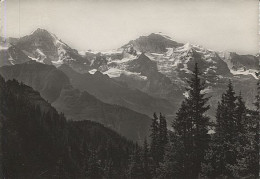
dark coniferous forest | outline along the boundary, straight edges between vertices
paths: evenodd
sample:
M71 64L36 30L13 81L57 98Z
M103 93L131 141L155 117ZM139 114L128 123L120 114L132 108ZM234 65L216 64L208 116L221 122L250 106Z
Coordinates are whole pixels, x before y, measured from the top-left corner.
M54 108L40 97L39 93L35 91L31 88L14 80L5 82L1 76L0 94L1 102L1 175L5 178L100 178L124 178L128 167L128 160L131 153L139 148L138 145L126 139L110 129L106 128L102 125L91 121L82 121L78 122L66 121L64 114L58 114Z
M1 177L8 178L80 178L101 179L128 178L147 179L154 178L169 179L222 178L257 178L259 173L259 111L259 95L256 95L255 110L249 110L246 106L241 93L236 94L231 80L226 85L226 89L218 103L216 113L216 121L214 122L205 114L210 108L208 103L210 96L202 92L205 88L205 83L201 78L200 70L196 62L192 76L188 81L189 87L187 87L188 96L183 101L172 123L168 125L165 115L161 113L154 113L150 128L150 135L146 137L142 144L133 142L100 124L86 120L82 121L71 121L66 119L62 113L58 113L48 102L41 98L40 94L28 86L15 80L5 81L1 76L0 80L1 122L1 156Z

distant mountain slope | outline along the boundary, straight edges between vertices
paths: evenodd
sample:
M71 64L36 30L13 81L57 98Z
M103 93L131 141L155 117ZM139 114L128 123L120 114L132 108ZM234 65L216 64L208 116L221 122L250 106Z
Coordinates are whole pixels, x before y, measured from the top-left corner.
M88 73L84 74L77 73L73 69L66 65L63 65L58 68L62 71L69 77L71 82L74 87L83 91L87 91L91 94L95 96L99 99L107 103L120 105L147 115L151 116L154 111L160 112L168 114L172 112L173 106L165 99L156 98L149 95L141 91L134 88L135 87L129 88L126 84L110 78L109 79L108 75L104 75L98 71L93 74L93 75Z
M71 88L63 89L63 90L60 96L52 105L59 111L64 113L68 119L77 120L90 120L98 122L116 131L120 134L130 139L138 142L142 142L145 137L149 136L149 128L151 119L145 115L136 112L120 106L116 105L107 104L102 102L98 100L93 96L86 92L81 92L78 90Z
M136 141L141 141L149 135L150 118L147 116L123 107L116 105L107 104L99 100L85 91L81 92L71 86L68 77L61 71L60 71L53 66L39 63L31 61L33 62L10 66L5 66L0 68L0 74L7 79L16 79L24 84L32 86L35 90L39 90L43 98L51 102L54 107L56 107L59 112L63 112L70 120L90 120L99 122L110 128L115 130L129 139Z
M47 65L39 63L32 61L26 63L10 66L5 66L0 68L0 74L6 79L16 79L32 87L36 90L40 92L43 97L44 98L50 102L52 102L56 100L60 95L60 93L63 87L69 84L69 80L67 76L63 73L55 68L55 67L51 65Z
M87 172L91 172L90 167L94 162L98 162L101 171L97 174L107 178L106 167L110 162L110 171L109 175L115 178L124 178L126 168L128 164L128 160L135 147L134 143L127 140L115 132L99 124L90 121L72 122L67 122L63 115L59 114L49 103L40 97L39 93L35 91L31 88L14 80L6 82L0 75L0 121L1 131L0 135L1 139L0 162L0 174L5 178L54 178L87 178ZM93 156L92 161L88 159Z

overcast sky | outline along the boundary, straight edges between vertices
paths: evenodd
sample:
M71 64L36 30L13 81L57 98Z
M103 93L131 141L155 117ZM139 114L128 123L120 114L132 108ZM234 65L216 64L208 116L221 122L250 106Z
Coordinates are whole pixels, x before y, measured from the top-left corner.
M73 1L63 0L19 0L1 0L0 8L2 32L1 30L1 36L8 36L17 37L27 35L38 27L46 29L55 34L65 42L74 48L81 50L106 50L120 47L129 41L143 35L147 35L153 32L162 32L170 36L178 42L198 44L210 49L222 51L226 50L241 53L249 53L253 54L258 52L258 38L257 34L258 28L258 0L179 0L173 1L140 0L121 1L111 0L97 1L77 0Z

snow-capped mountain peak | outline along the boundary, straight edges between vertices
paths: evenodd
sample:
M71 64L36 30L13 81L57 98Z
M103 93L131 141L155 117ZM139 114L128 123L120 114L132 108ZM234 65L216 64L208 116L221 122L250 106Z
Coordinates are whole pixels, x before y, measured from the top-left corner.
M41 63L50 64L54 65L58 67L62 64L68 64L72 66L79 71L87 71L88 67L86 65L90 63L88 59L86 59L75 50L70 47L60 39L54 34L44 29L38 28L29 35L23 37L18 39L14 42L15 46L21 50L29 59L34 60Z
M87 72L95 69L107 74L111 77L120 76L124 71L129 72L128 65L134 61L134 64L143 63L156 64L158 71L170 78L176 75L176 70L177 72L190 74L195 61L201 65L201 71L208 75L209 73L223 76L232 74L235 75L245 74L243 75L254 74L257 69L258 71L259 61L259 57L250 55L239 55L235 53L227 52L219 52L207 49L199 45L188 43L184 44L176 42L170 37L160 32L158 33L152 33L147 36L141 36L138 38L117 49L102 52L88 51L79 53L78 51L71 48L54 34L44 29L38 28L29 35L21 38L14 42L15 46L30 59L43 63L51 64L58 66L66 63L78 71L83 72ZM8 46L2 48L2 50L6 50L10 47ZM15 60L11 59L11 64L15 64ZM146 58L142 57L143 51ZM8 58L12 59L16 58Z

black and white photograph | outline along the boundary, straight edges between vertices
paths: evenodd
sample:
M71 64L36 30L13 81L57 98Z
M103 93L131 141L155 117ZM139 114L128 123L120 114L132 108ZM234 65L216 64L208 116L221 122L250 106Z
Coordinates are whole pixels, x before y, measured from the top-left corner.
M74 0L0 0L0 179L259 179L260 175L260 59L259 16L260 4L258 0Z

